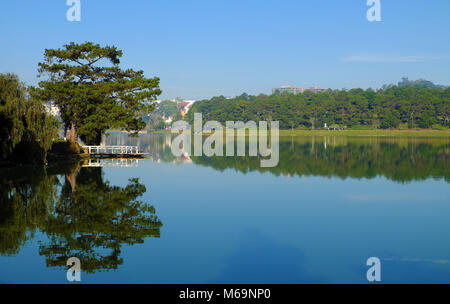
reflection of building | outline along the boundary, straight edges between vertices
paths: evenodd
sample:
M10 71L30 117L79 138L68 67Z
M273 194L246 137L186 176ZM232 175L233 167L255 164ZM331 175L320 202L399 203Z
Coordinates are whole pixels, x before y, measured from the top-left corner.
M181 162L187 163L191 163L192 161L192 160L187 152L183 151L182 155L179 158L180 161L181 159Z
M86 160L85 160L82 166L85 167L138 167L139 161L139 159L121 158L112 159L112 158L90 158Z
M181 114L182 116L186 115L192 106L194 104L195 100L186 100L181 103Z
M317 93L327 91L317 86L306 89L307 88L297 88L291 85L286 85L288 86L284 86L277 88L273 88L272 93L275 94L280 95L284 93L290 94L294 94L295 95L300 93L309 92Z

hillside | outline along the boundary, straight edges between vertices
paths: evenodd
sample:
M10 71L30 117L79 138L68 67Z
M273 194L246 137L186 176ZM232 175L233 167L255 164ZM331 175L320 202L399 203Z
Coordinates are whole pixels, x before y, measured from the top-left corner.
M426 128L447 129L450 125L450 88L430 88L417 85L405 85L403 86L392 86L375 91L371 89L331 90L319 93L306 92L301 94L265 95L251 96L244 94L232 99L227 99L222 96L196 102L187 116L188 121L193 122L193 112L203 113L203 120L216 120L222 123L229 121L245 121L276 120L280 122L280 129L318 129L322 128L343 129L349 128L358 129L378 129L397 128L401 129L414 128Z

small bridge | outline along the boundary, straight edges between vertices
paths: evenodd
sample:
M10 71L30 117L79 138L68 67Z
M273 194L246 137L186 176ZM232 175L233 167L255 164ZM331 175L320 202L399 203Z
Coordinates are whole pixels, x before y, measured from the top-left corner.
M94 156L115 157L119 156L124 157L141 157L147 153L140 153L138 147L139 146L82 146L83 152Z

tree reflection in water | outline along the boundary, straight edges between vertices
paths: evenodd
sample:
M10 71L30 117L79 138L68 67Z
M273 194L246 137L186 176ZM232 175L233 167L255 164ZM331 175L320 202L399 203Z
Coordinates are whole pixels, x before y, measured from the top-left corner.
M279 164L272 168L261 168L260 163L260 157L239 156L223 157L191 156L190 158L174 157L171 151L171 141L175 135L151 134L142 134L137 138L129 137L126 133L110 133L104 140L107 145L125 144L130 145L138 145L142 151L149 153L154 161L171 162L192 162L198 165L210 167L220 171L231 169L244 173L255 171L263 172L269 172L275 175L300 176L318 176L346 178L373 178L381 176L394 181L402 183L432 178L443 179L450 183L449 159L450 155L450 136L445 138L364 136L355 137L347 136L281 136L279 140ZM246 155L248 155L248 136L246 142ZM192 152L192 147L184 150ZM224 153L226 150L226 142L224 142ZM237 146L235 145L235 156Z
M196 157L191 157L193 162L198 165L207 166L221 171L231 168L244 173L253 171L268 172L277 175L300 176L320 176L346 178L368 179L382 176L390 180L403 183L418 180L424 180L430 178L443 179L450 183L449 159L450 155L450 144L447 138L442 139L424 140L401 138L355 138L337 137L287 138L280 138L280 160L278 166L271 168L261 168L259 157L208 157L204 156Z
M82 271L90 273L103 270L116 269L124 262L120 255L122 246L143 243L146 237L159 237L162 224L155 214L155 208L138 199L146 192L146 187L136 179L131 179L126 187L111 186L108 181L103 181L102 168L80 168L76 166L63 171L66 175L64 185L59 185L59 179L42 169L42 174L33 180L18 180L7 178L1 179L0 228L0 254L15 254L26 241L31 238L34 231L38 229L47 235L48 239L42 242L39 247L39 254L46 257L47 266L59 266L66 267L66 262L69 257L78 257L81 261Z

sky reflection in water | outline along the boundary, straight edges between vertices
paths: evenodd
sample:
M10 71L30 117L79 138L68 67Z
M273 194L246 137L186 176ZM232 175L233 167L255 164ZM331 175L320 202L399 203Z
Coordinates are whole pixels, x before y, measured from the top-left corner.
M280 138L280 165L275 168L259 168L259 160L255 158L220 158L194 157L174 158L170 152L170 137L162 135L143 135L137 140L122 134L113 134L104 140L109 144L139 144L141 149L151 153L150 160L140 160L135 166L90 168L67 165L34 171L33 175L18 169L0 172L1 185L0 248L0 283L66 283L65 256L80 256L82 260L82 283L325 283L366 282L366 259L372 256L380 257L382 264L382 283L450 283L450 203L448 158L450 145L447 139L313 138Z

